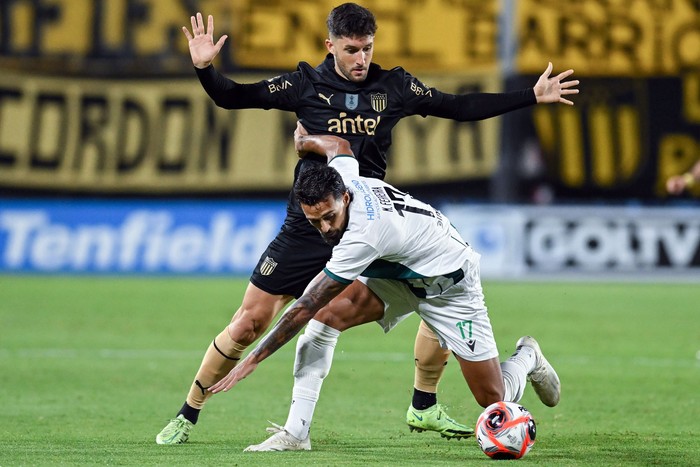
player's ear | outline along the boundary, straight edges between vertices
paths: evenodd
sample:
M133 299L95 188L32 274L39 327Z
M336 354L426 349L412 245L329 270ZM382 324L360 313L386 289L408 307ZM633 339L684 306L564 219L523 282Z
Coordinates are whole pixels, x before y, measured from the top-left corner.
M350 201L350 194L348 190L347 189L344 193L342 198L344 207L345 206L349 206L348 205Z
M328 38L326 39L325 40L325 45L329 53L335 55L335 50L333 42Z

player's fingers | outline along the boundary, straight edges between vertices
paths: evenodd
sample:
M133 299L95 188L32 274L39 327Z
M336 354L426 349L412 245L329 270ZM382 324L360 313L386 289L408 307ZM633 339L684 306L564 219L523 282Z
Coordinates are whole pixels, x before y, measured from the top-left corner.
M190 17L192 29L192 34L195 35L197 34L197 24L195 15Z
M202 15L199 11L196 15L197 29L197 34L201 34L200 35L204 33L204 24Z
M567 81L560 83L562 89L567 88L574 87L579 85L579 81L577 80L570 80L572 81Z
M189 41L193 39L193 37L190 33L188 29L189 28L187 28L183 26L182 29L183 32L188 40Z
M566 78L574 73L574 71L573 69L569 69L558 74L555 78L556 79L560 81L564 80Z
M227 391L226 384L226 380L225 378L219 382L216 386L211 388L212 393L226 392Z
M214 22L213 15L208 15L208 21L206 33L209 35L213 36L214 30Z
M223 45L228 37L227 35L223 35L217 42L215 45L216 49L219 50L220 50Z
M564 98L559 97L559 102L564 104L573 106L574 104L574 102Z
M564 89L561 91L561 95L565 95L578 94L580 90L576 89Z
M208 388L209 391L215 394L221 391L222 387L222 386L225 382L228 376L229 375L227 375L218 382L214 384Z
M545 71L543 72L542 76L545 77L549 77L550 73L551 74L553 67L552 63L550 61Z

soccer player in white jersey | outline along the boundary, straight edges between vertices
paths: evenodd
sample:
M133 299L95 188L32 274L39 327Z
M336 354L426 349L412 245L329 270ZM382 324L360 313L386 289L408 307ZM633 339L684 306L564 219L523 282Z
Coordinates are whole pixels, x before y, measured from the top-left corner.
M214 393L228 390L255 370L259 363L285 344L309 323L298 347L295 375L295 391L317 391L329 369L336 340L342 330L374 320L387 332L414 310L437 336L441 345L455 355L465 379L478 404L484 407L501 400L519 401L528 378L543 404L554 407L560 400L560 383L557 374L543 355L536 340L528 335L520 338L516 345L516 352L501 364L480 284L479 255L460 236L445 216L431 206L413 198L381 180L359 176L358 164L347 141L335 136L310 136L299 126L294 138L299 155L309 152L326 155L329 162L310 167L300 174L294 188L305 216L333 248L332 256L324 269L309 285L302 296L280 319L274 328L239 365L209 390ZM310 450L309 427L315 404L293 404L287 424L270 429L274 434L260 445L248 446L247 451ZM324 336L325 346L303 346L309 333ZM356 306L333 307L333 299L353 302Z

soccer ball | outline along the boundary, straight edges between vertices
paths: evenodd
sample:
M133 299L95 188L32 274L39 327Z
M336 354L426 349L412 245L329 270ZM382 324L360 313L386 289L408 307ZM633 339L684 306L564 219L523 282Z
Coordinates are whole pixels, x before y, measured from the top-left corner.
M513 402L505 402L501 401L488 406L479 417L476 426L476 437L481 450L488 456L494 459L519 459L527 454L535 441L536 433L536 424L530 412L522 406Z

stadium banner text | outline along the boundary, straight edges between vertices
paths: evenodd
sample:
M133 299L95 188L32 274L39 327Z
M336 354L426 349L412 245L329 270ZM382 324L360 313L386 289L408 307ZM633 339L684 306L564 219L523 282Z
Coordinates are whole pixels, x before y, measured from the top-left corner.
M8 67L56 70L79 73L98 69L113 75L178 74L191 72L186 40L181 30L182 26L190 27L190 16L198 12L214 16L217 36L228 34L228 42L217 59L222 69L231 71L232 67L294 70L298 61L320 62L326 53L324 41L327 37L326 20L329 11L341 2L334 0L306 0L299 2L240 0L66 0L14 0L0 4L0 63ZM373 11L378 23L376 61L388 68L400 65L408 69L438 72L461 70L495 70L498 66L498 42L501 1L496 0L466 1L422 0L368 0L362 3Z
M285 214L285 203L255 201L219 202L183 201L63 201L43 200L21 201L4 200L0 208L0 273L81 274L129 274L246 275L250 273L267 245L277 233ZM530 279L540 277L567 279L595 279L603 276L627 280L657 278L672 280L684 277L700 277L700 208L601 207L597 206L528 207L481 205L445 204L440 207L467 241L482 255L481 268L484 277L490 279Z
M173 80L108 80L23 76L3 73L0 77L0 186L10 188L109 193L214 193L263 190L272 191L285 190L291 186L293 169L298 159L293 147L292 137L296 122L294 114L276 111L253 110L227 111L216 107L199 85L196 78ZM499 119L460 124L444 119L412 117L401 123L394 131L393 181L405 184L489 177L498 165ZM447 92L499 92L501 79L493 74L431 78L426 82ZM243 82L254 82L268 77L233 77Z
M587 206L536 207L490 206L471 206L451 204L442 206L442 210L463 236L482 256L481 269L484 278L536 278L542 275L551 278L597 279L601 278L638 279L653 278L671 280L682 277L700 277L700 208L611 207Z
M378 21L376 61L385 67L402 66L411 71L437 72L498 69L500 60L513 61L518 73L529 74L539 72L547 62L576 69L578 76L606 75L628 77L672 76L700 68L700 8L695 0L632 0L621 2L582 0L567 3L566 8L557 0L481 1L430 0L368 0L362 3L373 11ZM15 0L0 3L0 67L11 69L51 70L80 74L95 73L114 76L181 74L192 71L181 26L190 26L189 17L199 11L216 19L216 35L228 34L229 39L217 60L222 70L246 68L289 70L300 60L318 63L325 54L326 22L327 13L339 2L332 0L306 0L302 2L239 0L60 0Z
M551 61L558 67L573 68L578 76L614 76L635 78L677 75L687 71L700 70L700 3L693 0L639 0L617 1L581 0L564 4L557 0L520 0L516 3L515 22L517 51L515 68L520 73L539 73L544 62Z
M277 233L285 215L285 204L270 202L133 201L15 201L5 200L0 207L0 273L86 274L165 274L246 275L251 273L263 251Z

